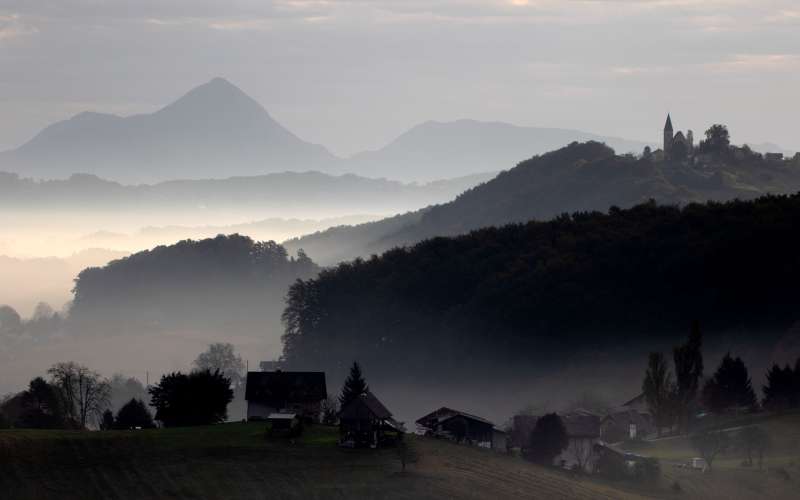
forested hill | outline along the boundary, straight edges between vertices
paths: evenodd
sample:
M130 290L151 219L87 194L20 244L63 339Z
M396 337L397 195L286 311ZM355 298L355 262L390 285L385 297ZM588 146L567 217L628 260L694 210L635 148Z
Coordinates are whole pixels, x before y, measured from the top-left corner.
M312 366L331 371L341 370L340 362L358 359L376 376L430 378L446 373L481 377L504 369L520 373L570 354L636 345L649 349L652 341L681 338L693 320L698 320L709 337L732 330L765 340L767 331L783 331L800 318L795 293L800 277L800 235L795 228L800 217L800 195L762 197L757 200L687 205L681 208L645 203L629 209L612 209L609 213L583 212L551 220L483 229L459 237L430 239L407 249L396 249L365 261L355 260L321 272L318 278L296 283L289 292L284 351L288 366Z
M290 251L303 247L316 262L331 264L342 258L365 257L398 246L416 243L430 237L462 234L474 229L536 219L543 220L574 211L608 210L612 205L625 208L653 199L664 204L681 204L711 200L751 199L769 193L789 193L800 190L800 164L789 162L769 162L745 149L740 149L742 155L727 154L710 165L699 167L625 155L616 155L612 149L598 142L573 143L566 147L525 161L485 183L468 190L453 201L396 219L393 224L372 223L365 225L335 228L284 243Z
M302 254L295 258L288 256L284 248L273 242L256 242L247 237L238 235L221 236L198 241L187 240L168 246L161 246L114 261L102 268L90 268L81 272L75 282L74 299L69 316L69 326L77 331L102 333L156 331L168 330L213 332L226 334L279 335L280 315L288 286L298 278L309 278L319 272L316 264Z

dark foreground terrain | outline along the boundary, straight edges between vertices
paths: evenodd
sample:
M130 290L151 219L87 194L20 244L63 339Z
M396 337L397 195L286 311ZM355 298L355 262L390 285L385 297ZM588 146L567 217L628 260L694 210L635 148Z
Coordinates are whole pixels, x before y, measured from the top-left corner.
M635 451L659 457L664 475L658 487L645 487L584 477L534 465L519 458L427 438L409 437L419 459L403 473L395 450L349 450L336 447L337 431L328 427L315 427L294 444L285 439L266 439L262 424L230 424L206 427L127 432L28 431L22 430L0 431L0 499L58 499L270 498L441 499L445 498L502 499L522 498L573 499L682 498L793 498L800 485L800 465L797 448L800 435L799 414L761 421L774 438L783 436L765 462L764 469L742 468L739 458L722 456L710 474L678 468L672 465L695 455L685 438L672 438L644 444ZM682 491L671 489L677 480Z
M420 460L403 474L395 450L345 450L335 446L337 435L334 429L316 427L294 445L284 440L265 441L263 426L255 424L228 424L211 427L126 432L0 431L0 489L3 500L57 498L93 499L200 498L387 498L557 498L639 498L638 493L586 479L576 480L564 474L529 464L517 458L423 438L413 439Z

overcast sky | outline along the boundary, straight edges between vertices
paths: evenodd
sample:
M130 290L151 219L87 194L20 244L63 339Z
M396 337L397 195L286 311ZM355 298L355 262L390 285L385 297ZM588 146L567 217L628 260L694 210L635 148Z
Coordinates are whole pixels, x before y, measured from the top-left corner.
M697 134L713 122L727 123L736 142L772 141L790 149L800 149L800 2L796 0L483 0L368 0L356 1L272 0L0 0L0 149L19 145L47 124L85 110L128 114L153 111L217 75L228 79L263 104L275 118L304 139L325 145L339 155L380 146L411 126L424 121L466 118L503 121L517 124L573 128L643 140L658 140L666 111L670 110L677 129L693 128Z

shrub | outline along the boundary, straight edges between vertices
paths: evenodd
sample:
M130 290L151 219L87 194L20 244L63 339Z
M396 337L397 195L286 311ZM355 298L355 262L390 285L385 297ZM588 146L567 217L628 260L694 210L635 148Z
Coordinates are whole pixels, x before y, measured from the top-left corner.
M151 415L143 401L133 398L119 410L113 426L118 429L154 428L155 426Z

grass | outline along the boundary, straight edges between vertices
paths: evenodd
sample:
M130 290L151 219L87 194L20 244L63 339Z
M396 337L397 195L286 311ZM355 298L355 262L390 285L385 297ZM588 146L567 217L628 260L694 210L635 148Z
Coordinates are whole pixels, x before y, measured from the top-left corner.
M286 439L266 439L263 425L238 423L204 427L128 432L31 431L27 430L0 431L0 496L3 500L60 498L74 499L248 498L363 498L367 499L512 498L639 498L641 492L584 478L579 480L557 471L536 466L514 457L424 438L410 438L420 459L403 474L394 450L347 450L335 446L337 430L320 426L312 427L293 444Z
M763 498L780 499L794 499L799 497L800 485L800 411L781 415L746 417L724 423L725 428L747 425L757 425L763 428L771 438L772 447L765 456L763 468L743 466L744 452L734 449L717 457L713 464L713 470L706 473L674 466L699 455L692 447L689 439L685 436L625 445L625 449L660 459L665 484L677 482L683 491L682 498L715 498L738 499Z

